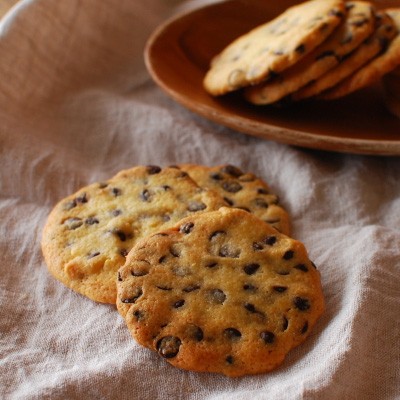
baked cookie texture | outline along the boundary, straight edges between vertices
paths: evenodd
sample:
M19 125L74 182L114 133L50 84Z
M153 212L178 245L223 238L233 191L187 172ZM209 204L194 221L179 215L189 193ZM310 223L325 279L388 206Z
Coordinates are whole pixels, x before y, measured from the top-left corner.
M353 1L346 4L347 12L346 16L341 24L332 34L327 40L291 68L283 72L274 79L268 82L246 88L245 96L248 101L254 104L270 104L278 101L303 87L322 76L340 63L343 58L359 46L370 36L374 29L375 17L375 10L372 3L363 1Z
M387 47L384 52L377 57L373 59L361 68L329 90L325 91L317 96L318 99L326 100L330 100L339 98L354 92L367 86L395 69L400 65L400 8L393 8L385 10L385 11L393 20L396 26L397 34Z
M49 270L58 280L74 290L96 301L115 304L117 291L116 284L117 271L125 263L128 252L140 239L156 231L173 225L183 218L194 214L217 210L222 206L228 205L221 197L212 191L200 187L183 171L171 168L161 168L157 166L141 166L122 171L106 182L95 183L82 189L59 202L50 214L44 229L41 245L45 260Z
M255 28L234 41L212 60L210 69L203 80L204 87L211 95L221 95L248 85L267 80L286 69L297 62L309 53L326 39L340 23L346 14L346 5L344 0L312 0L289 8L275 19Z
M190 177L194 179L199 186L208 188L213 190L221 196L233 207L243 209L252 213L272 226L283 234L290 235L290 221L289 216L285 210L279 205L279 197L271 191L267 184L255 175L251 173L243 173L239 168L227 164L214 167L209 167L191 164L179 164L178 167L189 173Z
M397 30L393 20L384 10L376 12L375 25L375 29L372 35L366 40L354 51L343 58L339 65L329 71L316 80L307 85L298 91L292 94L291 98L295 101L312 97L334 86L356 71L376 56L385 52L390 42L397 34Z
M309 258L303 245L299 242L281 234L255 216L243 210L231 208L221 208L220 210L186 218L173 227L153 234L138 242L129 254L125 264L118 272L118 287L117 306L133 336L139 344L155 351L173 365L188 370L223 373L228 376L239 376L270 371L280 365L288 352L307 338L325 308L319 273Z

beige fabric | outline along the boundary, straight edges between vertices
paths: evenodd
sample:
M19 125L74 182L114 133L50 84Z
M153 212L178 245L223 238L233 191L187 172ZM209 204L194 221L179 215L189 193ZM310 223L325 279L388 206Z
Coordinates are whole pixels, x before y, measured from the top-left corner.
M233 399L393 399L400 397L399 357L400 281L400 161L398 157L384 158L337 154L300 149L244 135L206 120L187 110L166 96L149 78L145 70L142 55L145 40L158 23L187 4L163 0L26 0L0 25L0 398L5 399ZM283 365L272 373L235 379L217 375L188 372L172 367L154 353L139 347L132 338L115 306L96 303L72 291L54 279L47 270L40 249L41 233L48 213L58 200L94 181L107 179L121 169L148 163L164 165L180 162L213 165L231 163L260 176L281 199L292 218L293 236L304 243L321 272L327 310L307 341L290 353Z

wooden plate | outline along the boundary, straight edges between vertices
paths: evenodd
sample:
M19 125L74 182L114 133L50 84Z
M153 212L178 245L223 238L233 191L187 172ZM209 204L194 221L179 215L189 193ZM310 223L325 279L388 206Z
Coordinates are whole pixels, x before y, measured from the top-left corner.
M215 99L202 88L202 81L212 57L219 52L236 37L273 18L298 1L288 0L273 1L257 0L229 0L225 2L210 5L178 16L161 25L150 37L145 50L145 59L148 70L155 82L170 96L181 104L204 117L244 133L297 146L343 152L382 155L400 155L400 120L388 112L382 100L382 90L380 84L373 85L341 99L327 102L307 102L284 109L279 109L269 106L255 106L248 103L243 99L241 92L235 92ZM376 8L394 7L397 0L376 0Z

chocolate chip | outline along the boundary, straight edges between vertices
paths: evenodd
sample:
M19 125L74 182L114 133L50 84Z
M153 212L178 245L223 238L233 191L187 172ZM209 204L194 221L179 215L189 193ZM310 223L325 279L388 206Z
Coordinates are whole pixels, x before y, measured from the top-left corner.
M149 272L148 270L141 268L140 269L136 269L134 272L132 269L131 274L132 276L139 277L147 275Z
M289 250L285 252L283 256L283 259L288 260L292 259L294 255L294 252L291 250Z
M254 241L253 246L254 251L258 251L263 250L263 248L262 244L255 242Z
M281 293L286 291L287 289L287 287L281 286L275 286L272 288L276 291Z
M295 297L293 300L296 307L298 309L302 311L308 310L310 308L310 304L308 300L300 297Z
M158 341L156 347L159 354L161 356L164 358L169 359L175 357L178 353L181 345L181 341L178 337L168 336L163 338Z
M165 291L171 291L172 289L172 288L161 286L155 286L159 289Z
M121 195L122 193L123 192L119 189L115 187L111 189L111 194L116 197Z
M168 168L179 169L181 168L177 165L169 165Z
M120 253L121 256L126 257L128 255L128 251L125 249L121 249L119 253Z
M284 51L280 50L282 51L276 51L275 50L274 55L278 55L276 56L280 55L284 55L285 54Z
M226 191L232 193L236 193L242 189L242 187L238 182L232 181L227 181L222 184L222 188Z
M224 234L225 236L226 232L224 231L218 230L214 232L210 235L209 239L210 241L214 239L216 236Z
M185 329L185 334L190 338L198 341L198 342L202 341L204 336L201 328L194 324L188 324Z
M65 221L64 222L65 226L66 224L70 230L74 230L82 226L83 222L81 218L73 217L74 218L70 218Z
M305 51L305 45L303 44L300 45L295 48L295 51L301 54L303 54Z
M147 202L150 201L150 200L152 196L152 192L151 192L147 189L145 189L141 191L140 196L140 197L142 200Z
M272 332L268 331L262 331L260 335L261 339L263 339L266 344L268 344L273 343L275 335Z
M117 277L118 281L122 281L123 280L121 275L119 271L118 270Z
M308 267L307 269L306 265L302 264L299 264L293 267L296 269L298 269L304 272L308 272Z
M257 271L260 266L261 265L257 264L253 263L254 264L249 264L244 267L244 270L247 275L252 275Z
M100 223L98 222L100 221L96 218L94 217L91 217L87 218L85 222L88 225L92 225Z
M238 168L232 165L227 165L221 168L222 173L223 172L231 175L235 177L240 177L238 176L243 175L242 171Z
M179 231L180 232L186 234L190 233L193 227L194 227L194 223L190 222L188 222L180 226Z
M86 193L84 193L80 195L76 198L76 202L82 204L82 203L86 203L88 200L87 201L87 197Z
M222 304L225 302L226 298L226 296L222 290L218 289L210 289L205 292L206 299L210 302L214 304Z
M242 334L237 329L233 328L226 328L223 333L225 337L229 339L230 340L237 340L241 338Z
M245 207L238 207L240 206L236 207L235 208L243 210L247 212L251 212L249 208Z
M231 365L234 363L234 360L232 356L230 355L226 357L226 362Z
M348 11L353 8L354 8L355 4L351 3L347 3L349 4L346 4L346 10Z
M215 180L222 180L224 179L221 173L215 172L210 174L210 178L211 178Z
M363 19L352 23L352 25L357 27L361 27L365 24L369 22L369 19L367 18L365 18Z
M308 322L306 321L301 331L301 334L303 334L307 332L308 330Z
M287 331L286 330L288 327L289 322L287 318L284 316L283 317L283 331Z
M189 175L188 174L188 173L184 171L182 171L178 176L177 174L176 178L183 178Z
M253 200L253 202L257 207L264 208L268 208L269 205L268 204L265 200L260 198L257 198Z
M270 236L268 237L264 239L263 238L263 243L267 244L266 245L272 246L276 243L277 239L276 236Z
M138 310L135 310L133 314L136 318L138 322L139 321L143 320L145 316L144 313Z
M208 268L213 268L218 265L216 264L218 263L212 263L206 266Z
M289 275L289 272L285 271L277 271L278 274L284 276Z
M183 292L189 293L190 292L196 291L196 290L200 289L200 286L196 285L189 285L189 286L183 289Z
M245 284L243 287L244 290L249 291L253 291L257 289L254 285L250 284Z
M341 45L344 45L351 42L353 40L353 36L350 32L345 39L341 42Z
M139 289L138 288L137 293L135 293L133 297L129 298L121 299L122 303L135 303L136 301L143 293L141 289Z
M76 207L77 204L75 198L74 200L68 201L66 203L65 202L63 207L64 209L64 210L68 211L75 207Z
M118 209L113 210L111 212L112 216L116 217L120 215L121 213L122 215L122 211Z
M147 172L151 175L159 173L161 170L162 169L158 166L153 165L149 165L145 168L147 168Z
M189 203L188 208L188 210L194 212L203 210L207 208L207 206L203 203L198 201L194 201L194 202Z
M126 241L126 237L125 233L119 230L116 230L115 232L117 236L118 236L121 241Z
M269 194L269 191L267 189L263 188L258 188L257 191L257 193L262 194Z
M244 303L244 308L245 308L249 311L253 313L256 313L257 312L254 305L250 303L246 303L248 302Z
M172 190L171 189L171 187L167 185L162 185L161 187L166 191Z
M157 261L161 264L166 260L167 256L164 255L165 256L159 257L161 258Z
M174 303L174 308L178 308L182 307L185 303L185 300L181 299L183 300L180 300Z
M95 251L97 252L94 252L88 255L89 260L90 259L95 257L101 254L99 253L101 252Z
M226 197L223 197L224 200L231 206L233 206L234 202L230 199Z

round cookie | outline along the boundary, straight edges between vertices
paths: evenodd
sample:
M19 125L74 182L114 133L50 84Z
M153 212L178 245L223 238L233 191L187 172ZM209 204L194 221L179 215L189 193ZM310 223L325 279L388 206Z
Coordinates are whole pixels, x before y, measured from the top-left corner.
M273 20L255 28L234 41L212 60L211 67L205 76L203 84L206 91L213 95L221 95L248 85L264 81L294 64L320 44L332 33L334 29L341 21L346 12L344 0L312 0L292 7Z
M314 96L334 86L343 80L379 54L385 51L390 42L397 33L396 27L392 18L383 11L378 11L376 15L375 30L373 34L357 49L342 60L338 66L332 69L315 81L296 92L292 94L292 100L296 101Z
M156 166L140 166L120 172L107 182L95 183L82 189L58 203L50 214L44 229L41 245L45 260L49 270L54 276L68 287L97 301L115 304L117 291L116 286L117 271L125 262L126 256L135 243L146 235L174 224L181 219L190 215L215 210L228 204L213 191L201 188L183 171L170 168L162 169Z
M239 376L267 372L279 366L288 352L306 339L325 308L319 273L309 259L305 247L299 242L281 234L250 213L235 208L222 208L218 211L186 218L173 227L154 234L140 241L129 254L126 263L118 272L118 289L117 306L131 333L139 344L155 351L173 365L188 370L223 373L228 376Z
M199 186L211 189L224 198L231 206L249 211L275 228L283 234L290 235L290 222L288 214L278 205L279 201L278 196L271 192L266 183L253 174L249 173L244 173L239 169L231 165L223 165L215 167L209 167L190 164L179 164L180 168L188 173L192 179L194 179Z
M396 36L389 44L385 52L372 60L340 83L328 90L316 96L319 99L326 100L330 100L342 97L346 95L354 92L367 86L393 70L400 65L400 8L385 10L395 23L397 32Z
M291 68L283 72L273 80L250 87L245 89L245 98L250 102L257 105L270 104L278 101L303 87L324 74L339 64L342 58L361 45L362 42L368 38L374 29L375 14L374 9L371 3L362 1L354 1L347 3L348 12L343 22L333 34L320 46L314 50L306 57Z

